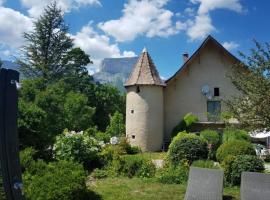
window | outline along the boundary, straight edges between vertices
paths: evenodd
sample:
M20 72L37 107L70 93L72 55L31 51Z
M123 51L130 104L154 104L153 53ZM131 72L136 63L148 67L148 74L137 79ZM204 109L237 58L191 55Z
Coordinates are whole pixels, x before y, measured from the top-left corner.
M131 111L132 115L134 112L133 108Z
M214 95L215 97L220 96L220 93L219 88L215 87L217 88L214 88Z
M137 86L136 91L138 94L140 92L140 88L141 87Z
M135 135L132 135L132 139L135 139Z
M208 121L213 122L219 121L220 119L221 106L221 102L219 101L209 101L208 100L207 105Z

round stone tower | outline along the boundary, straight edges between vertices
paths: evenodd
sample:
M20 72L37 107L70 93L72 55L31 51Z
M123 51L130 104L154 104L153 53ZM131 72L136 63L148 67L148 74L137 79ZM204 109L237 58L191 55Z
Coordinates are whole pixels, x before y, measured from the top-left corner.
M133 70L129 78L125 84L125 87L127 91L126 106L126 136L132 146L138 146L144 151L157 151L161 150L163 142L164 132L164 123L163 116L164 118L163 88L166 86L159 76L158 72L149 54L146 49L144 49Z

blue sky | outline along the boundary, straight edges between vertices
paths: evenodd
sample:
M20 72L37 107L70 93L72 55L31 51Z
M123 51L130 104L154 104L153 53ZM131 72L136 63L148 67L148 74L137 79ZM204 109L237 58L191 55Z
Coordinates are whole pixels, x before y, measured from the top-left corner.
M246 52L253 46L252 39L255 38L261 42L269 42L270 32L270 1L264 0L257 1L253 0L58 0L58 5L62 8L65 13L65 19L70 28L70 34L75 44L91 55L95 65L89 66L89 71L92 73L97 70L101 60L106 57L118 57L139 55L145 45L152 57L162 77L168 78L182 65L182 60L181 53L186 52L192 54L198 47L209 33L213 36L237 57L239 51ZM22 33L31 30L33 21L37 19L45 5L52 0L0 0L0 58L6 60L12 60L19 55L18 49L24 44Z

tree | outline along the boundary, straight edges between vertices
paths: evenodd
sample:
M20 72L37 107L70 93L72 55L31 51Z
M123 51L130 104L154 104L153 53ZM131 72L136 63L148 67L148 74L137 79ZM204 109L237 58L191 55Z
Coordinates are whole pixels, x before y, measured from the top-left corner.
M85 66L91 62L88 55L87 55L79 48L73 48L73 42L68 33L68 27L65 23L63 17L63 12L57 6L56 1L46 7L43 13L35 23L34 21L34 30L28 33L24 33L24 37L26 41L26 45L22 48L23 58L17 61L21 67L21 71L25 77L31 78L42 77L45 81L50 82L61 79L65 76L70 76L75 74L76 76L84 74L88 71Z
M3 63L0 58L0 69L2 67Z
M71 130L78 131L85 130L91 127L93 124L92 116L94 115L95 109L89 106L88 99L84 94L70 90L69 86L63 81L59 81L46 87L42 87L44 82L34 79L36 80L23 80L22 82L23 86L20 92L18 122L18 129L20 141L22 147L27 147L31 146L40 151L42 155L50 153L46 151L53 145L56 136L60 134L67 128Z
M125 134L125 129L124 118L122 114L117 111L116 111L112 117L111 117L110 121L110 125L107 127L106 132L108 135L113 136L121 136Z
M244 55L243 53L239 54L243 57L243 62L233 66L233 72L230 77L233 83L236 87L242 94L232 98L226 102L230 111L236 119L238 119L242 126L249 129L254 130L259 129L270 128L270 61L270 44L266 43L263 45L254 40L255 44L255 48L251 49L250 55Z

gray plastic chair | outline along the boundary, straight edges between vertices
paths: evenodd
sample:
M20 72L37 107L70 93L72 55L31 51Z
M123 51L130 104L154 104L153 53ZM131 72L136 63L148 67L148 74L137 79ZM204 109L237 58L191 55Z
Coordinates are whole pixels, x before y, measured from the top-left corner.
M223 180L224 174L222 170L210 169L191 167L190 169L187 189L185 197L185 200L222 200L223 196Z
M269 200L270 198L270 174L259 173L251 172L243 172L241 176L241 200Z

